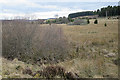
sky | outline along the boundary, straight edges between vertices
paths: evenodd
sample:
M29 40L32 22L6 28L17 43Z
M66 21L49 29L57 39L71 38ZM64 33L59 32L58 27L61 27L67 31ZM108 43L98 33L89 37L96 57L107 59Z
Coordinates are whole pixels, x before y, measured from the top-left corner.
M0 0L0 19L10 19L22 17L27 17L25 18L29 17L31 19L42 19L55 18L55 15L58 15L58 17L63 17L63 16L67 17L68 15L68 14L77 12L88 11L93 11L109 5L113 6L118 5L119 0Z

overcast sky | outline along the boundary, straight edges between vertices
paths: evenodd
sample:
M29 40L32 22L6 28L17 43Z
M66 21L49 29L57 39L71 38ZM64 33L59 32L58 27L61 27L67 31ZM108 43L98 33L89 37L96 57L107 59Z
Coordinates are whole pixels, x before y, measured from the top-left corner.
M59 17L65 16L67 17L69 13L79 12L83 11L87 11L96 10L102 7L105 7L109 5L113 6L118 5L118 1L120 0L90 0L92 1L86 0L0 0L0 19L11 19L17 16L19 16L24 17L24 16L28 17L32 17L34 19L39 19L37 18L41 19L54 18L57 13Z

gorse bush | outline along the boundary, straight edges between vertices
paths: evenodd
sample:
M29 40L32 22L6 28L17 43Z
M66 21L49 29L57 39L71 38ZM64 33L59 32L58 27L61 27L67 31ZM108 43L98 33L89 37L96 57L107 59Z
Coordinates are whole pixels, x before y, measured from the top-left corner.
M104 26L106 27L107 25L105 22Z
M90 22L88 18L87 21L88 25Z
M68 18L69 22L73 22L75 20L69 17Z
M94 24L98 24L98 21L97 18L94 22Z

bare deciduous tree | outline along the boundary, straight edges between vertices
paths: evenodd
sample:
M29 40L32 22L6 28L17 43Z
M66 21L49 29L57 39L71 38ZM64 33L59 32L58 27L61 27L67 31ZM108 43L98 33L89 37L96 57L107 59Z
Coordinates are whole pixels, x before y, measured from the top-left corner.
M3 39L2 44L3 42L3 47L2 52L3 50L3 56L9 59L14 59L16 57L21 60L26 61L33 60L31 61L36 61L40 58L44 58L44 60L48 61L51 57L54 60L60 60L65 58L68 54L70 50L69 51L69 46L67 42L67 40L63 32L62 28L56 25L52 25L40 26L40 25L35 23L33 24L28 21L24 20L15 20L13 21L3 21L3 32L2 37Z

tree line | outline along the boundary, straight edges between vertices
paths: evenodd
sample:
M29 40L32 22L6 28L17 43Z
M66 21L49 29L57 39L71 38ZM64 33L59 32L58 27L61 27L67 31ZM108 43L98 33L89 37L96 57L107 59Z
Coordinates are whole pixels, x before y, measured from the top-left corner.
M101 17L105 17L106 15L109 16L116 16L120 15L120 6L106 6L108 7L104 7L100 9L97 9L97 11L94 11L94 14L98 14L100 18Z
M92 11L85 11L87 12L82 12L72 13L68 15L68 17L73 18L81 16L85 16L94 15L94 12Z
M120 6L106 6L108 7L104 7L100 9L98 9L94 11L88 11L82 12L72 13L68 15L68 17L73 18L81 16L85 16L94 15L98 15L100 17L105 17L106 15L109 16L116 16L120 15Z

